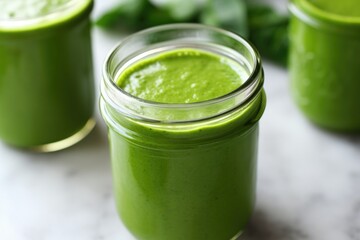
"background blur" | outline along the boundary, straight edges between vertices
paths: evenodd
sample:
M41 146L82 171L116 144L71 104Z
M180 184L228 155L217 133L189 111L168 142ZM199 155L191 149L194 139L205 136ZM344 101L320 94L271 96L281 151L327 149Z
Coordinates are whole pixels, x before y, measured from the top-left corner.
M242 239L255 240L360 240L360 137L339 135L327 132L314 126L304 118L293 103L288 90L289 86L286 68L270 60L265 60L264 65L266 80L265 88L268 98L268 105L261 126L258 173L257 207L251 224ZM97 110L96 117L98 124L93 133L79 144L66 150L50 154L39 154L20 151L0 143L0 240L128 240L132 239L119 220L114 205L111 172L108 150L106 127ZM93 44L96 80L97 87L101 78L101 67L106 56L115 44L127 34L93 27ZM97 0L93 15L97 19L117 4L118 0ZM266 1L256 0L271 4L284 13L288 12L286 0Z

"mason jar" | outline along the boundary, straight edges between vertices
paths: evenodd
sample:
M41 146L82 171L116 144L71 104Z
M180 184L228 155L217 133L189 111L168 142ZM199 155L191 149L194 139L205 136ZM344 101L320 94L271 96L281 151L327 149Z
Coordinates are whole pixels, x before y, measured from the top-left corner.
M27 1L14 0L0 2L0 114L0 139L6 143L18 147L47 152L62 149L74 144L86 136L94 126L93 114L94 96L94 89L90 29L91 24L89 16L93 6L93 0L33 0Z
M157 27L142 31L127 38L118 45L106 59L103 71L100 106L102 115L108 127L117 210L124 224L137 239L145 240L150 239L165 240L234 239L245 229L254 208L257 153L258 145L258 123L263 113L266 102L263 86L264 77L259 55L255 49L244 39L232 33L220 29L192 24L176 24ZM129 94L117 86L116 81L122 73L138 62L170 51L183 48L207 51L230 59L241 66L246 76L242 85L230 93L220 97L201 102L187 103L162 103L144 100Z
M333 130L349 132L360 131L360 78L360 9L357 0L336 1L314 0L291 0L290 5L291 16L290 33L290 66L291 90L296 103L305 115L313 122L322 127Z

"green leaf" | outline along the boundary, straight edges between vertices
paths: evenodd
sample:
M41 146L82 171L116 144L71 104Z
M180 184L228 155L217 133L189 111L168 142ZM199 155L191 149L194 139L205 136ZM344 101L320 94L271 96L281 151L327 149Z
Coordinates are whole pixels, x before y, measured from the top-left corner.
M114 7L104 14L98 19L95 22L96 25L100 27L106 28L110 28L122 22L130 28L137 24L137 19L139 15L142 11L145 6L146 1L142 0L127 0L122 2L118 5Z
M191 19L197 13L199 5L197 1L195 0L149 0L151 3L159 9L168 11L169 17L174 21L187 21Z
M289 45L288 32L289 18L287 15L281 14L276 11L268 6L264 6L256 5L249 7L248 13L249 17L250 41L252 41L259 51L263 57L267 58L276 62L284 66L288 65L287 64L288 56L288 49Z
M103 15L96 21L96 25L105 28L113 28L117 25L133 31L162 24L182 22L200 22L204 24L220 27L234 32L250 40L257 48L263 57L270 59L285 66L287 64L288 46L289 45L288 34L289 17L284 14L280 14L271 7L264 5L253 5L244 0L122 0L122 3L116 6Z
M272 26L287 23L289 19L287 15L281 14L276 11L271 7L266 5L251 5L248 9L248 15L249 25L253 28L263 28L267 26Z
M208 0L200 16L200 21L205 24L219 27L224 28L228 30L233 31L242 36L247 38L249 31L248 32L247 14L247 6L244 0L225 0L227 1L219 0Z
M143 23L142 27L146 28L149 27L166 24L180 22L176 19L175 19L167 9L163 9L155 8L150 11L146 11L143 16L144 16L142 22Z

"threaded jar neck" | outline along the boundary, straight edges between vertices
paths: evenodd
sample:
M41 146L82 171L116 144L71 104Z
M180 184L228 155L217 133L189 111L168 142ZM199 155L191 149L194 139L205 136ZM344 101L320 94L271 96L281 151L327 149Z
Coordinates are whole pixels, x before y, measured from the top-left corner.
M148 122L179 123L200 121L217 117L244 106L257 97L261 91L263 84L263 73L258 52L245 40L234 33L211 27L195 24L173 24L153 28L142 31L127 38L118 45L111 53L106 60L103 70L103 80L101 86L101 90L102 100L117 112L129 118ZM183 48L188 48L197 49L214 53L228 58L242 66L247 75L247 77L241 86L233 91L223 96L205 101L192 103L178 104L161 103L143 100L129 94L117 86L116 81L124 69L139 61L160 53Z

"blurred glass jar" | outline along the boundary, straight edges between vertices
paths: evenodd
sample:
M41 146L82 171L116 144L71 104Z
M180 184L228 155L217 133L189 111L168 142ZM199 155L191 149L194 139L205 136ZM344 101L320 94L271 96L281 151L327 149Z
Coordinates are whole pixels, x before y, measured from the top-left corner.
M92 118L94 101L94 89L90 29L91 24L89 16L93 7L93 0L35 0L29 1L15 0L0 2L0 114L0 137L4 142L17 147L33 149L39 151L53 151L62 149L72 145L84 138L96 124Z
M101 112L109 128L109 137L115 188L116 203L120 217L129 230L139 239L185 239L189 240L206 239L229 239L244 229L251 215L254 206L258 132L258 123L265 108L266 100L262 86L264 80L262 68L258 53L244 40L234 34L219 29L198 25L180 24L159 27L143 31L127 38L111 53L105 63L101 92ZM247 78L239 88L224 96L206 101L187 104L173 104L150 102L130 95L115 85L119 75L134 63L167 51L184 48L205 50L231 59L242 67Z
M318 0L292 0L289 7L292 14L290 28L290 68L291 88L295 101L306 116L317 125L336 131L360 131L360 16L359 0L332 1Z

